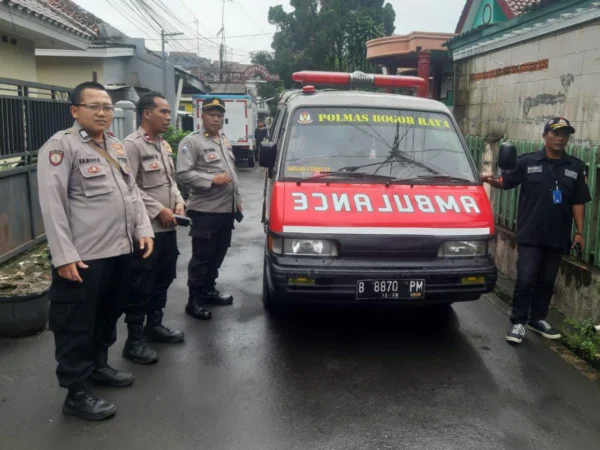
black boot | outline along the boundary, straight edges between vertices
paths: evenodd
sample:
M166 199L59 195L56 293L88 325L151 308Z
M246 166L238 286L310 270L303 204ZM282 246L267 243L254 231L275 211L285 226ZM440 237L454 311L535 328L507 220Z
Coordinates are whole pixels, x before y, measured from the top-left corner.
M124 346L122 356L138 364L147 365L156 363L159 359L156 352L146 344L143 334L143 324L128 324L128 337Z
M179 343L183 341L185 336L183 332L178 330L172 330L162 325L163 310L154 310L148 316L146 326L144 330L144 336L150 341L168 343Z
M185 311L188 315L200 320L209 320L212 318L212 314L210 310L203 306L203 304L194 294L190 294L188 298L188 302L186 306Z
M98 421L106 419L114 415L117 410L116 406L110 402L102 398L95 395L88 386L84 386L76 388L70 388L63 405L63 413L67 415L73 415L88 420Z
M207 304L226 306L227 305L231 305L233 302L233 296L230 294L222 294L215 288L202 292L201 297L202 301Z
M96 384L114 387L126 387L132 385L135 380L135 376L131 373L117 370L105 363L100 366L96 366L90 377L91 381Z

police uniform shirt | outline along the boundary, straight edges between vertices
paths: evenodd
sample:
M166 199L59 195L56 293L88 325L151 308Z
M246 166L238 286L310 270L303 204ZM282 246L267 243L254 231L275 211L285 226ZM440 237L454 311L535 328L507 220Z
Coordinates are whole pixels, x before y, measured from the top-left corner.
M190 187L190 195L187 202L188 209L202 212L233 213L236 205L241 203L238 180L235 168L235 159L231 144L221 131L217 137L210 136L202 127L201 130L188 135L180 142L177 160L177 176L180 181ZM213 185L214 176L222 173L228 175L232 182L225 185Z
M130 172L126 153L121 143L112 134L104 133L105 149L119 165L118 169L95 150L93 146L98 146L76 122L72 129L58 132L40 149L38 157L38 175L39 197L45 228L54 266L58 267L81 260L86 261L118 256L133 252L133 241L146 237L155 237L139 191Z
M592 200L586 181L586 174L584 162L565 153L563 158L557 160L548 158L544 149L537 152L531 153L520 156L516 167L513 171L503 174L504 189L511 189L521 185L517 223L517 242L526 245L546 246L565 250L569 245L573 221L572 205L584 204ZM561 192L562 202L555 205L553 192L558 188Z
M163 209L167 208L173 211L177 203L185 203L176 184L172 150L167 141L158 136L154 142L141 126L133 133L124 140L124 145L127 155L132 176L137 183L147 211L150 217L154 232L164 232L174 230L173 226L166 228L162 226L158 216Z

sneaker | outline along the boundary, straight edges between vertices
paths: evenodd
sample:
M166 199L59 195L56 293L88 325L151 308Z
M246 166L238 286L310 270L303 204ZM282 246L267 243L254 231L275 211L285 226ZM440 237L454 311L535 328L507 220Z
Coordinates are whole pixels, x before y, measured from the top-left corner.
M522 343L526 333L525 327L521 324L511 324L507 332L506 336L506 340L511 343L515 343L518 344Z
M543 320L537 320L539 321L529 322L527 325L528 328L534 332L539 334L544 337L548 339L555 340L561 338L561 334L557 329L553 327L547 322Z

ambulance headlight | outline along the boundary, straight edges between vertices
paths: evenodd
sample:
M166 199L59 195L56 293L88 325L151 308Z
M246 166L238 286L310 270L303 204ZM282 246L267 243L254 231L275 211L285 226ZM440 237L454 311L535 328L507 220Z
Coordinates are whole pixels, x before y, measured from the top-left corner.
M337 248L334 242L327 240L286 238L284 241L284 253L287 255L310 256L337 256Z
M449 242L445 242L440 248L438 252L438 257L447 257L451 258L456 257L468 257L485 256L488 252L488 241L451 241Z

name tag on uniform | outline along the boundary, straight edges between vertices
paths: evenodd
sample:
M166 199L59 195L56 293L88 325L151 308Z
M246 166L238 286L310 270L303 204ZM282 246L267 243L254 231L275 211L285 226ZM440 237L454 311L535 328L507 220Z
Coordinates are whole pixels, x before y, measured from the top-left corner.
M553 193L553 204L558 205L562 204L562 191L557 189L557 190L552 191Z
M566 169L564 173L565 176L573 179L577 180L577 175L578 175L576 171L571 171L573 170Z
M527 168L527 172L528 174L535 173L542 173L543 171L543 169L541 165L539 166L531 166Z

